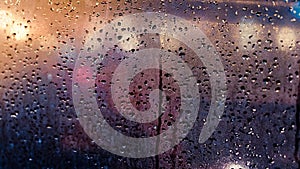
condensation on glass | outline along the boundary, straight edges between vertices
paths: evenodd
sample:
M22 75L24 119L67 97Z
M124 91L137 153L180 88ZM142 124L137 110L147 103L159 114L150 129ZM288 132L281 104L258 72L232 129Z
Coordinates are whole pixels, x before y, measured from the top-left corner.
M223 169L240 168L244 169L261 168L297 168L300 157L299 148L299 113L296 106L300 104L299 89L300 11L300 3L286 0L270 1L247 0L243 1L209 0L163 0L159 1L117 0L1 0L0 6L0 168L135 168L212 168ZM131 56L141 51L156 48L182 59L182 65L187 65L196 80L199 96L198 117L188 133L179 143L169 150L156 156L144 158L130 158L111 153L97 144L82 127L74 105L72 92L74 80L84 86L89 83L91 77L95 77L93 91L96 103L107 123L116 131L130 137L139 138L153 137L168 130L180 117L182 102L182 88L186 83L179 83L175 77L177 69L168 72L163 69L147 69L137 72L133 78L127 78L128 88L125 94L115 94L111 88L114 77L114 71ZM94 36L106 26L125 16L153 12L165 17L172 15L188 21L190 25L198 27L207 37L213 46L205 44L195 44L201 47L214 47L224 68L227 88L224 111L221 117L215 131L204 143L198 143L202 127L206 124L213 97L210 75L207 66L183 39L178 39L165 33L147 33L148 31L125 30L130 33L115 38L116 34L108 33L106 38ZM82 63L79 69L74 72L76 63L81 52L85 51L87 45L92 38L94 43L89 50L97 50L117 39L119 43L113 44L109 50L92 57L85 54L86 59L97 57L101 59L96 72L90 72L89 66ZM119 112L127 109L126 104L130 104L138 112L148 111L155 106L161 113L149 122L139 123ZM126 25L144 23L138 20L133 19L119 22ZM120 99L120 103L114 103L113 94ZM159 148L163 138L159 138L155 144ZM154 26L145 25L145 29L158 29ZM162 60L157 59L158 66L163 66ZM124 77L130 70L123 70ZM160 30L167 30L168 25L161 24L166 26ZM148 64L142 61L138 64Z

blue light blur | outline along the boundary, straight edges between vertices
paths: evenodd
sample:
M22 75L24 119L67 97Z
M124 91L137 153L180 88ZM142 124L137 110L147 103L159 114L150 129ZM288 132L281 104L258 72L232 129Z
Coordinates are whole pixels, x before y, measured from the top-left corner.
M295 3L292 7L290 11L292 12L295 17L300 18L300 2L296 2L298 3Z

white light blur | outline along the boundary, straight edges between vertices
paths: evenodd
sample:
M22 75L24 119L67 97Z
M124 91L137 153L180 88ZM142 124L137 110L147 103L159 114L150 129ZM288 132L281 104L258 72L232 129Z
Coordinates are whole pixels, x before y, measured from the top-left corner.
M243 18L240 23L239 26L239 37L240 45L243 49L244 45L245 47L246 45L248 50L252 45L249 44L255 44L259 38L259 33L261 32L261 28L259 24L255 23L252 19L244 18Z
M249 168L243 165L234 163L230 163L232 164L227 164L225 167L225 169L249 169Z
M1 29L5 29L8 25L12 23L11 14L5 11L1 10L0 11L0 27Z
M28 34L29 34L29 31L25 28L23 24L18 24L16 25L12 25L11 30L10 28L10 33L13 34L15 33L15 36L14 36L16 40L22 40L26 39Z
M25 28L26 24L23 22L14 17L11 13L3 10L0 10L0 30L5 32L7 36L13 36L17 40L22 40L26 39L29 32L28 28Z
M296 43L296 34L294 30L292 28L288 27L284 27L280 28L277 36L277 40L278 46L280 46L282 50L290 50L294 48Z

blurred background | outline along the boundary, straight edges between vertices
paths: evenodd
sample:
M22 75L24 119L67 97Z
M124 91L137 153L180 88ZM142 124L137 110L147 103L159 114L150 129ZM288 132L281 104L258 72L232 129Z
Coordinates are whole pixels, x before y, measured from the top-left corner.
M285 0L271 1L251 0L153 0L117 0L113 1L97 0L1 0L0 5L0 154L0 168L101 168L105 169L126 168L204 168L220 169L239 168L245 169L252 168L274 168L297 169L300 157L299 149L300 129L299 117L300 99L299 92L300 16L300 2ZM211 137L203 144L198 143L198 138L210 105L211 93L209 77L202 62L192 60L193 53L187 46L178 40L158 35L145 35L128 39L128 43L109 52L103 63L96 86L98 95L105 93L109 96L109 83L114 69L120 62L121 58L131 51L148 47L163 48L181 56L186 56L186 62L195 65L194 73L198 81L201 98L200 109L197 121L187 137L178 145L166 153L153 157L138 159L121 157L108 152L95 144L85 133L78 121L72 100L72 75L77 56L83 48L86 40L112 20L126 15L141 12L156 12L175 15L188 20L203 31L218 51L225 69L228 89L225 111L217 129ZM155 135L165 130L172 118L151 124L151 126L130 124L126 127L119 125L125 122L112 106L104 106L112 101L107 96L97 104L104 109L107 118L116 130L135 137ZM140 85L144 86L145 77L137 77L132 84L132 90ZM153 72L148 72L153 78L164 79ZM138 107L139 96L131 100ZM85 82L85 70L82 70L82 81ZM138 108L147 109L147 104ZM175 102L169 106L176 107Z

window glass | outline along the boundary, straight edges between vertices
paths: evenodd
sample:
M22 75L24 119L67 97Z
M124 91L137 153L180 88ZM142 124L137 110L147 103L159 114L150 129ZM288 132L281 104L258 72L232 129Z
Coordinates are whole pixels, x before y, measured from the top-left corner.
M221 0L83 0L1 0L0 6L0 168L101 168L105 169L126 168L211 168L215 169L290 168L298 168L300 135L299 109L300 101L299 95L300 3L297 1L281 0L276 1L240 0L233 1Z

